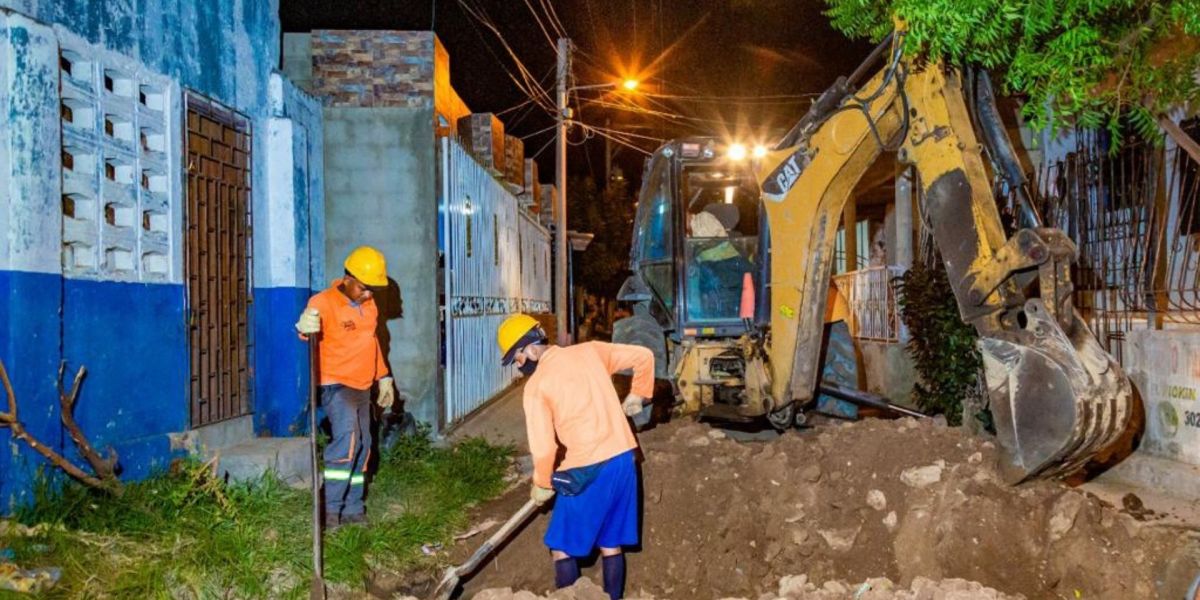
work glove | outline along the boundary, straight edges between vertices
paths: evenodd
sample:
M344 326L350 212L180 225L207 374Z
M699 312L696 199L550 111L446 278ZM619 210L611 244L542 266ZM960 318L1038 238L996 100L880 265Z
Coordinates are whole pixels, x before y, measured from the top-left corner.
M626 415L630 417L634 417L640 414L644 410L643 398L635 394L630 393L625 399L622 404L623 409Z
M318 310L313 308L307 308L301 315L295 326L299 333L305 335L310 335L319 333L321 329L321 323Z
M393 405L395 397L395 390L394 381L391 376L386 376L377 381L379 387L377 401L378 406L386 410Z
M535 484L531 484L530 498L539 506L543 505L554 497L555 493L554 489L541 487Z

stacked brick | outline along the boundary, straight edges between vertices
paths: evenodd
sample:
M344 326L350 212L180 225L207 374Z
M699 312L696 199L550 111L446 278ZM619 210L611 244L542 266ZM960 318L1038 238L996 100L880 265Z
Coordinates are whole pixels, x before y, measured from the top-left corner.
M457 128L460 140L463 145L481 164L490 169L503 173L505 168L505 142L504 125L493 113L474 113L459 119Z
M524 187L522 192L518 195L518 199L522 206L532 212L537 213L541 211L541 185L539 181L538 164L532 159L525 159L524 172Z
M329 106L434 108L435 38L431 31L379 31L361 30L347 31L319 30L312 33L313 93Z
M540 202L541 210L539 214L539 220L543 226L549 227L554 221L557 211L556 199L558 194L556 185L552 184L542 184L540 187Z
M505 135L504 150L505 155L503 172L505 180L522 189L525 187L525 169L524 146L523 142L520 138L510 135Z

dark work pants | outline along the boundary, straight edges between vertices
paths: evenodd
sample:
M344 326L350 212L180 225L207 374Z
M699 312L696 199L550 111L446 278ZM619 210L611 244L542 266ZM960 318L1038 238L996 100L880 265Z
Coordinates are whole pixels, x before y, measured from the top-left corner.
M325 509L327 517L359 515L365 512L364 498L365 470L369 460L372 441L370 427L370 390L358 390L338 384L322 386L322 400L325 413L331 424L332 438L324 450Z

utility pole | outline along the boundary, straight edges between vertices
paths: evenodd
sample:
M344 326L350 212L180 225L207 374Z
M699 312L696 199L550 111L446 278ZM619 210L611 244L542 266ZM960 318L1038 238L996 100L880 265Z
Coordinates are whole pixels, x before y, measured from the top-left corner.
M557 123L556 160L556 184L558 195L556 199L555 230L556 259L555 264L555 309L558 333L558 344L564 346L569 343L571 325L568 321L568 276L569 249L567 235L567 174L566 170L567 152L567 130L569 122L568 105L568 82L570 70L570 39L559 37L557 45Z
M605 176L604 189L607 190L612 180L612 142L610 136L605 134ZM611 118L606 116L605 125L606 130L611 131Z

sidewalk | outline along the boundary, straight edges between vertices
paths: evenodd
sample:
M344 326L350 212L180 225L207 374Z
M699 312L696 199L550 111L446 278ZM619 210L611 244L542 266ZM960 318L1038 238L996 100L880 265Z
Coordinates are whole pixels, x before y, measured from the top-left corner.
M527 441L522 399L524 379L517 384L504 392L482 409L471 415L463 422L451 430L447 437L449 441L458 441L468 437L481 437L494 444L508 444L514 446L518 456L527 455L529 451Z

